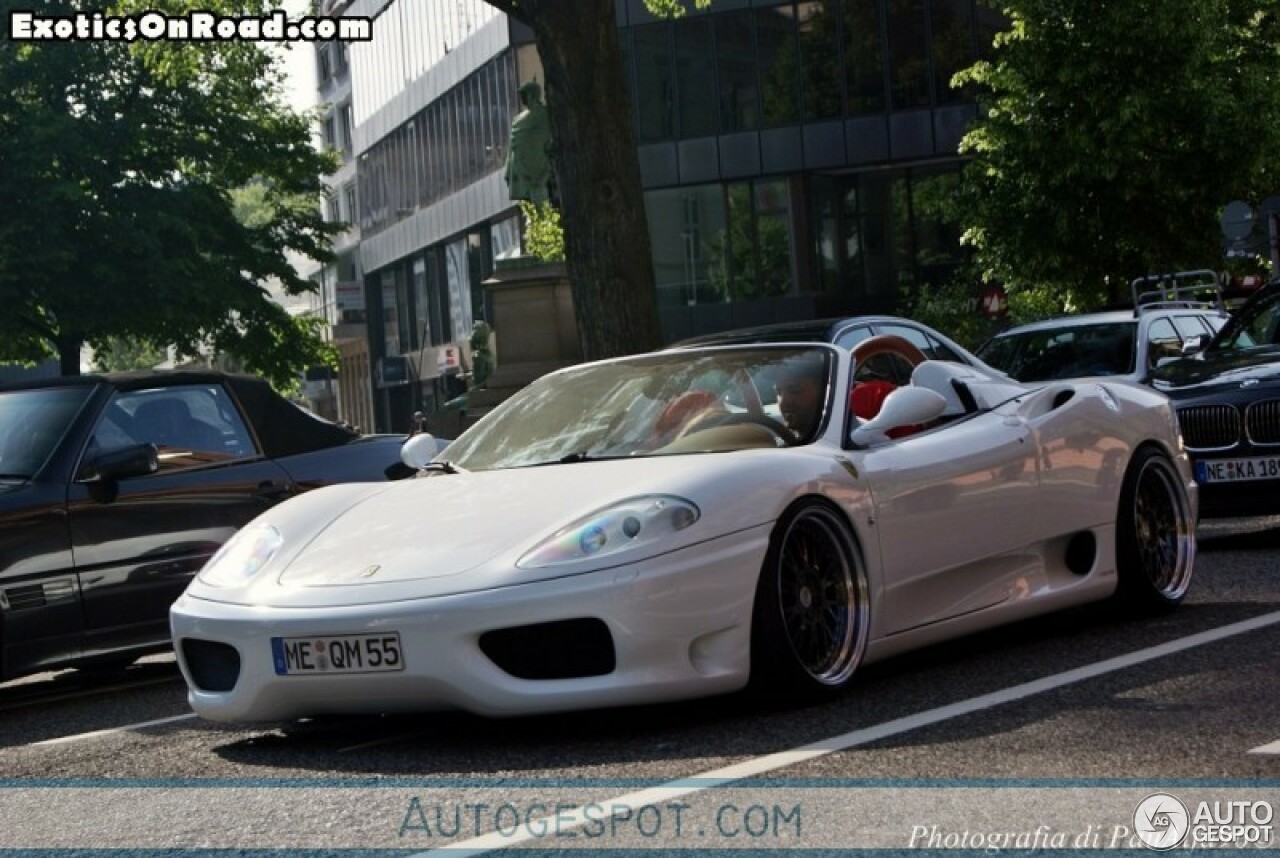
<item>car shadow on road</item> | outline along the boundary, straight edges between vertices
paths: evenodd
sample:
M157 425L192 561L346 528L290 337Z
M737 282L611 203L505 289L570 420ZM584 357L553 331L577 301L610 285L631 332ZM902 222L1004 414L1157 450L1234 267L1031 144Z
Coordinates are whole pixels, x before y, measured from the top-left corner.
M496 720L462 713L323 719L237 737L213 748L225 760L256 771L414 777L564 777L567 770L586 778L625 763L629 776L661 778L708 771L743 759L787 750L1124 655L1263 614L1280 606L1251 603L1192 603L1167 616L1135 620L1098 606L1067 610L865 666L846 692L827 702L809 705L739 693L695 701ZM1174 656L1123 669L1086 684L1070 685L968 716L952 719L864 746L868 749L903 748L974 739L1016 729L1044 715L1045 710L1146 709L1140 690L1150 683L1175 680L1186 667L1185 659ZM1198 656L1209 669L1245 666L1276 654L1238 652L1236 647L1219 645Z

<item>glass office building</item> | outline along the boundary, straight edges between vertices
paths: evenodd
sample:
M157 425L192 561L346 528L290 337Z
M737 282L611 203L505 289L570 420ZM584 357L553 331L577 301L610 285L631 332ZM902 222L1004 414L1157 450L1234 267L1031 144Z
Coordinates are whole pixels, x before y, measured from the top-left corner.
M630 0L620 10L632 84L632 94L664 335L671 339L727 327L845 313L895 311L908 290L946 281L960 261L958 236L940 223L934 201L955 185L958 143L974 112L972 98L950 86L951 76L985 54L1003 18L972 0L817 0L813 2L714 1L709 9L671 22L652 19L639 0Z
M951 75L983 56L1004 19L975 0L721 0L676 20L655 20L638 0L614 0L625 54L635 128L654 257L657 295L666 340L737 326L848 313L898 311L910 290L947 281L961 260L958 238L935 214L960 168L957 145L975 111L971 96L950 86ZM373 42L350 45L351 99L334 121L351 138L357 193L340 195L358 229L373 384L385 390L378 428L403 429L412 410L431 410L453 391L439 379L442 349L466 340L474 319L488 317L483 286L496 257L519 250L520 222L502 178L509 124L519 109L516 88L529 79L543 80L530 31L481 1L355 0L345 13L376 16ZM410 388L378 371L407 357Z

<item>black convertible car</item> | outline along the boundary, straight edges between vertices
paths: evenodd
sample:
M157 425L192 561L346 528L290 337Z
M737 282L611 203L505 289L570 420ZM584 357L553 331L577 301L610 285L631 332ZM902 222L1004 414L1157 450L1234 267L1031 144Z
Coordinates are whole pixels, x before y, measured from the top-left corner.
M1150 383L1173 400L1185 444L1192 458L1196 480L1200 485L1200 512L1202 519L1280 514L1280 280L1273 280L1232 313L1224 327L1195 354L1159 364Z
M398 459L403 435L362 435L316 417L284 399L260 379L234 374L174 371L93 375L18 383L0 387L0 680L53 668L124 666L146 653L169 646L168 609L192 577L233 532L273 504L305 490L330 483L400 478L411 473Z

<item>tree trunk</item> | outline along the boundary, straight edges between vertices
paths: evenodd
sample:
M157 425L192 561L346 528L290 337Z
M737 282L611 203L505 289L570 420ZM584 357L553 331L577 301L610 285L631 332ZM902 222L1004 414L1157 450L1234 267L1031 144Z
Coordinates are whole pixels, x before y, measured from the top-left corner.
M61 376L77 376L81 375L80 366L80 352L84 341L77 337L60 337L56 343L59 355Z
M662 344L648 231L643 200L633 123L613 0L529 0L521 4L523 17L533 28L546 79L545 86L553 136L553 158L560 194L567 263L584 357L591 360L650 350Z

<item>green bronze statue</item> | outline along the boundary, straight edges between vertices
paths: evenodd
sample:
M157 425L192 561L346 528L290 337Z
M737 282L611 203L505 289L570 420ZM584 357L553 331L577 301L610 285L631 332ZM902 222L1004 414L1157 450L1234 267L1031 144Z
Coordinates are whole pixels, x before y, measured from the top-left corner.
M524 108L514 119L511 129L504 177L512 200L527 200L540 205L549 200L552 171L550 151L551 143L551 131L548 110L541 100L541 87L531 80L520 87L519 95Z
M488 378L492 373L494 366L493 354L489 346L489 341L492 330L491 326L483 320L475 320L469 339L471 350L472 370L469 389L475 390L484 389Z

